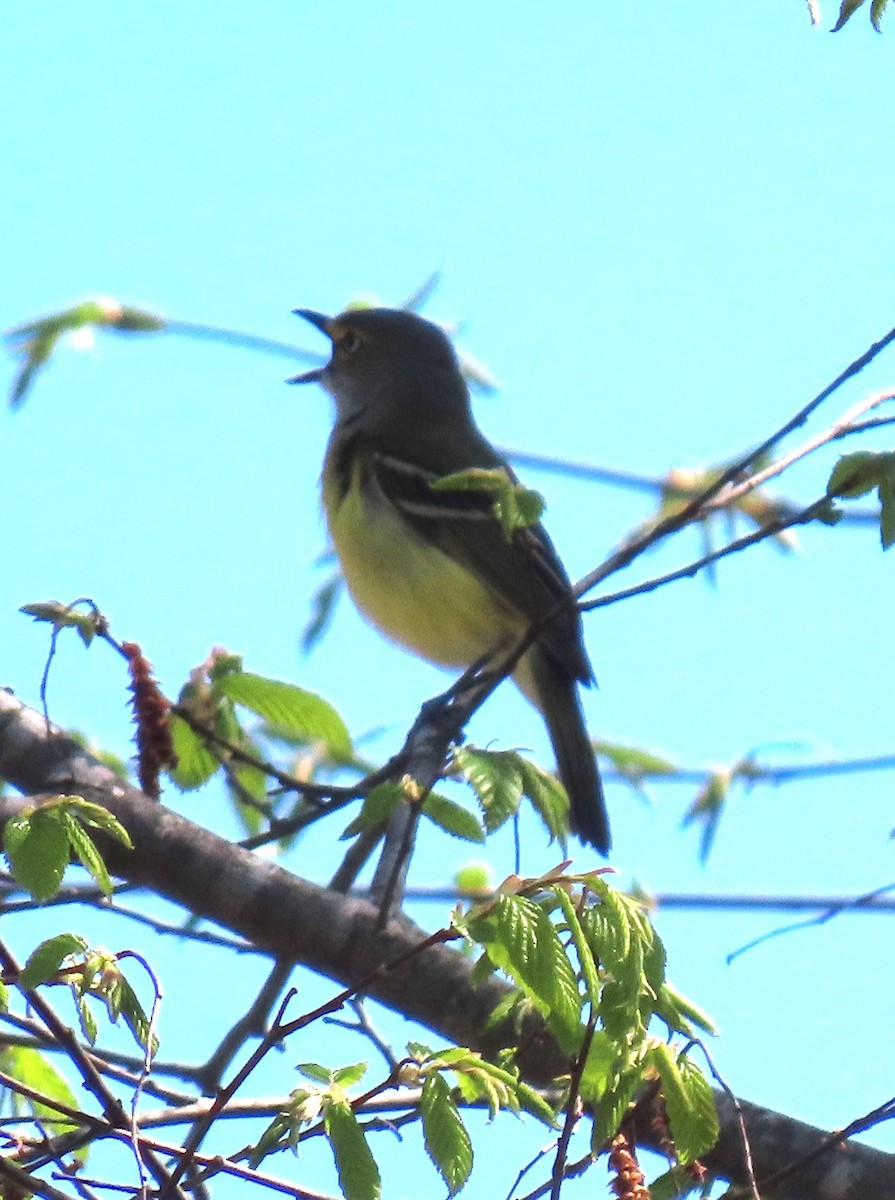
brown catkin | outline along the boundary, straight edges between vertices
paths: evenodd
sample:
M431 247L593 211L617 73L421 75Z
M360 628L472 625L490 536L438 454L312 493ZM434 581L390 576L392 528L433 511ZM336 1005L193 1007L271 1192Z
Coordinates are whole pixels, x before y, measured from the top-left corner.
M612 1142L609 1153L609 1166L614 1175L610 1183L610 1188L620 1200L650 1200L650 1193L645 1184L645 1178L637 1162L635 1147L624 1133L618 1133Z
M141 790L149 797L157 800L160 795L159 777L163 767L177 765L170 729L169 702L160 690L152 674L152 668L138 644L124 641L120 646L129 663L131 700L136 728L135 739L137 750L138 778Z

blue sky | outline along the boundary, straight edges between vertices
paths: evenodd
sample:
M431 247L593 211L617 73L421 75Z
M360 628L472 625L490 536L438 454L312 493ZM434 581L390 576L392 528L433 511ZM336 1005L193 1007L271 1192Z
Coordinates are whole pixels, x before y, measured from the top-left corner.
M558 5L285 4L13 6L5 17L0 126L5 163L0 321L4 328L89 294L103 293L179 316L321 347L289 312L300 305L330 312L362 294L399 304L434 268L444 273L427 315L462 323L460 345L488 363L502 387L476 404L481 426L498 443L651 474L712 462L762 440L893 323L892 149L879 128L891 101L892 43L858 14L840 35L810 28L804 4L612 6L572 1ZM47 641L16 609L31 599L94 597L120 637L140 641L171 694L215 643L244 653L248 667L321 690L357 732L384 727L377 752L390 753L423 699L441 688L445 677L384 643L343 603L327 641L308 659L297 651L324 545L315 487L330 417L323 393L283 387L288 361L160 336L63 347L20 414L4 416L0 456L7 500L0 592L5 684L35 702ZM805 529L796 556L761 547L721 566L715 589L699 578L588 616L585 630L601 686L585 700L592 734L652 748L690 765L728 762L755 748L778 761L882 754L891 750L891 568L872 530ZM879 996L893 993L883 917L857 916L767 944L728 968L726 954L776 922L773 916L660 913L673 978L720 1021L716 1060L735 1091L819 1125L841 1126L891 1093L891 1056L854 1052L879 1025ZM698 865L696 835L677 831L693 789L656 788L649 806L618 785L609 792L620 876L657 891L859 893L892 879L892 776L877 775L737 793L707 867ZM584 574L650 510L643 496L527 470L525 480L547 494L547 524L573 575ZM109 653L62 648L50 683L51 714L128 753L120 664ZM476 741L549 753L538 717L506 688L473 722ZM815 429L895 374L891 352L824 407ZM836 450L786 476L778 490L807 502L822 492ZM468 855L462 845L426 842L413 873L446 880ZM295 854L294 869L323 880L337 857L327 825ZM688 561L701 548L692 533L639 563L618 585ZM531 825L522 866L531 871L555 858ZM216 820L210 796L168 799L199 821ZM492 846L497 877L513 869L509 835Z

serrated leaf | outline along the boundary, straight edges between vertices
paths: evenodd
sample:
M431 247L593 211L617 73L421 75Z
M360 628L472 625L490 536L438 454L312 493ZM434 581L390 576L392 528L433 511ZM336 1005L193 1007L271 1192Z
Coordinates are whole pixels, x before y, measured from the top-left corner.
M176 766L167 768L167 773L178 788L184 791L194 790L205 784L220 767L220 761L201 736L197 733L180 717L172 716L170 723L170 729L173 747L177 758Z
M333 1151L340 1186L345 1200L378 1200L381 1193L381 1182L378 1168L354 1113L349 1104L342 1100L330 1099L324 1111L324 1127Z
M435 825L452 836L466 841L480 844L485 842L485 833L480 822L473 813L459 804L438 793L430 793L423 804L422 813Z
M77 1009L80 1027L83 1035L90 1045L95 1044L98 1034L98 1030L97 1023L92 1011L88 1005L87 998L82 996L77 1001Z
M666 981L661 990L656 1005L656 1013L673 1031L678 1032L689 1038L701 1033L706 1033L714 1036L718 1034L718 1028L708 1015Z
M149 1048L153 1056L156 1052L158 1047L158 1039L153 1035L151 1048L147 1046L150 1033L150 1020L131 985L125 977L121 976L116 999L118 1008L122 1019L138 1045L145 1050Z
M557 1127L557 1116L554 1110L537 1091L523 1082L519 1081L516 1086L516 1094L521 1108L542 1122L552 1127Z
M502 895L497 897L481 917L473 917L468 924L469 934L483 945L493 963L508 974L533 1002L565 1050L574 1050L579 1039L580 1000L574 973L555 927L541 906L525 897Z
M612 1089L604 1093L595 1109L591 1138L591 1149L594 1154L600 1153L617 1133L635 1094L643 1081L643 1071L635 1066L622 1073Z
M583 1100L596 1103L600 1100L617 1074L619 1055L618 1047L605 1030L597 1029L592 1036L579 1084L579 1091Z
M689 1057L678 1058L666 1044L658 1043L651 1048L650 1059L660 1078L662 1092L676 1153L681 1163L689 1163L713 1147L718 1137L718 1120L711 1086Z
M26 989L32 989L52 979L56 974L63 962L68 956L83 953L87 947L87 943L81 936L71 933L63 933L50 938L42 942L31 952L19 977L19 984Z
M59 799L58 805L76 816L81 823L100 830L129 849L134 846L126 829L112 813L102 805L88 801L81 796L66 796Z
M333 1079L333 1072L320 1064L312 1062L304 1062L297 1065L297 1070L307 1078L315 1082L324 1086L330 1086Z
M352 753L352 742L347 726L333 706L316 694L291 684L247 672L239 672L226 675L214 684L215 693L243 706L289 735L301 737L309 742L323 741L338 758Z
M346 1090L361 1082L367 1072L369 1064L364 1061L338 1068L333 1073L333 1083Z
M29 892L33 899L40 902L50 899L58 891L69 857L69 841L58 814L51 810L42 808L15 816L7 822L4 831L4 850L13 875L18 883Z
M513 752L505 751L499 752L485 751L468 746L455 750L455 761L475 793L483 809L486 831L493 832L517 811L522 794L522 780L519 767L520 757Z
M104 895L108 897L112 894L113 886L111 878L104 862L95 844L77 818L67 811L63 811L60 815L72 850L77 858L93 878Z
M69 1108L78 1110L79 1106L77 1098L68 1083L43 1054L30 1047L9 1046L2 1051L2 1061L5 1072L13 1078L38 1092L50 1101L55 1100ZM28 1098L19 1097L24 1108L40 1118L54 1134L72 1128L77 1122L63 1115L51 1104Z
M528 797L552 839L558 839L564 846L569 822L569 801L564 788L554 776L520 756L518 762L518 767L524 796Z
M466 1183L471 1173L473 1162L472 1144L447 1082L439 1073L429 1074L423 1085L420 1107L425 1148L448 1188L449 1195L455 1195Z

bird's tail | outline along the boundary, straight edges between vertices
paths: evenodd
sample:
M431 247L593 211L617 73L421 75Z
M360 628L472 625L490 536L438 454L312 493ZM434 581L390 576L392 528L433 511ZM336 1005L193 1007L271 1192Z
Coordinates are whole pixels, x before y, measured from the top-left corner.
M557 761L558 774L567 791L570 803L570 821L573 832L583 841L593 846L603 855L608 855L611 845L611 836L602 785L593 748L587 734L576 681L567 668L542 647L535 645L520 665L524 670L517 673L517 682L543 715Z

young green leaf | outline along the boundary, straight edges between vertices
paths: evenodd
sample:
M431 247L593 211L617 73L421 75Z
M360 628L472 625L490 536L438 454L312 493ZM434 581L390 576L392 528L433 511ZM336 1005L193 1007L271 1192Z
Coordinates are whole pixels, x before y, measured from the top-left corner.
M346 725L336 710L318 695L294 685L247 672L233 672L225 675L214 683L215 692L248 709L288 734L300 737L309 742L322 741L339 757L349 755L352 750L351 738Z
M436 1071L427 1076L423 1085L420 1107L425 1148L442 1177L452 1197L466 1184L472 1169L473 1161L472 1144L446 1080Z
M486 830L491 833L517 812L522 793L522 780L519 768L520 756L513 752L484 751L471 746L464 746L455 751L455 762L475 793L483 809Z
M430 793L423 804L422 813L437 826L454 837L474 843L485 843L485 834L481 824L474 814L459 804L437 793Z
M58 890L69 859L69 841L58 812L48 806L24 812L10 819L4 828L4 851L14 878L38 903L50 899Z
M332 1074L334 1084L346 1090L360 1083L366 1074L369 1065L365 1060L358 1063L344 1066L335 1070Z
M665 1043L655 1043L650 1052L650 1059L659 1075L673 1142L680 1162L685 1164L693 1161L713 1147L718 1137L718 1119L711 1088L704 1076L689 1058L676 1056Z
M61 1115L59 1109L51 1102L56 1101L71 1109L78 1110L79 1106L77 1098L65 1079L48 1060L45 1056L33 1048L16 1046L9 1046L0 1051L0 1063L5 1073L47 1098L45 1102L29 1098L20 1100L24 1107L42 1120L53 1134L73 1129L78 1123L71 1118Z
M569 801L564 788L557 778L519 755L518 767L524 796L528 797L547 830L551 839L557 839L564 847L569 823Z
M573 969L555 927L542 907L527 897L500 895L477 915L472 915L467 927L470 935L484 947L491 961L508 974L533 1002L565 1050L574 1051L580 1039L580 999Z
M63 933L50 938L42 942L31 952L19 977L19 984L26 989L32 989L47 982L55 976L63 962L68 956L83 953L87 948L87 943L79 934Z
M297 1065L297 1069L302 1075L316 1083L326 1087L331 1086L333 1081L333 1072L328 1068L316 1063L310 1062L304 1062Z
M342 840L352 837L363 830L386 822L396 807L406 799L406 791L400 782L386 782L376 786L364 800L360 811L345 829L341 836Z
M591 1133L591 1149L594 1154L601 1153L618 1131L637 1090L643 1081L643 1071L641 1065L636 1062L618 1076L612 1088L604 1093L595 1107L593 1127Z
M675 1166L649 1184L649 1195L652 1200L686 1200L686 1198L699 1192L700 1196L705 1197L705 1188L686 1166Z
M104 895L108 897L112 894L113 884L107 868L93 840L74 815L68 811L63 811L59 814L71 848L80 862L91 875Z
M378 1168L354 1113L346 1100L332 1098L327 1102L324 1112L324 1127L333 1152L340 1186L345 1200L378 1200L381 1193L381 1182Z
M197 789L206 783L220 767L220 761L216 754L210 749L202 737L196 732L181 717L173 716L170 723L172 742L177 759L176 766L168 767L168 775L183 792Z

